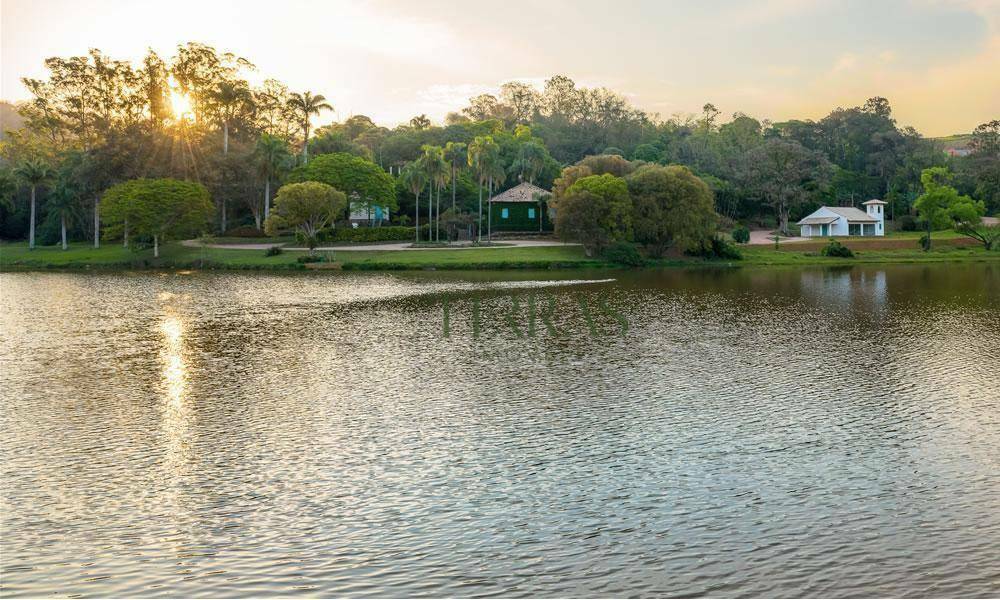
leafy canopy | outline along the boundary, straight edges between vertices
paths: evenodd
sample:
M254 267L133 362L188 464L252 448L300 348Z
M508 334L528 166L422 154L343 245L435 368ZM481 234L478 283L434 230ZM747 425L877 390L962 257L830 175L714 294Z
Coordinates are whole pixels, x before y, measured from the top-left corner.
M112 232L120 231L127 224L130 233L163 239L199 235L213 215L214 209L207 189L199 183L168 178L158 179L135 179L112 186L104 193L101 204L101 215L107 231Z

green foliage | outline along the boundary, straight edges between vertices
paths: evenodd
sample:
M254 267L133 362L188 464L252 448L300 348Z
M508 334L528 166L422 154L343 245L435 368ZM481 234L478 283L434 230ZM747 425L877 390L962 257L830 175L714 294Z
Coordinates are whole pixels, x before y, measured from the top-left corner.
M851 249L844 245L839 240L832 239L821 251L821 255L829 257L853 258L854 254Z
M273 211L265 223L265 229L268 235L274 235L281 229L293 228L304 236L305 242L311 250L317 246L319 232L336 218L346 208L347 198L345 194L324 183L312 181L288 184L280 188L276 197Z
M101 215L107 234L113 236L124 232L126 225L130 236L146 236L161 240L199 235L203 231L210 219L214 210L207 190L199 183L168 178L158 179L135 179L111 187L104 193L101 203Z
M635 241L644 245L651 256L658 257L675 244L683 249L694 248L706 240L713 237L716 225L716 217L711 189L685 166L663 166L650 164L641 167L625 179L632 199L632 212L631 219Z
M603 257L609 261L623 266L638 267L642 266L646 263L635 244L623 241L619 241L612 244L603 251Z
M599 255L610 243L629 239L631 232L631 213L632 205L625 179L608 174L587 176L576 181L561 198L555 198L552 202L556 211L556 234L564 239L578 241L583 245L587 256Z
M740 225L732 231L732 236L735 242L741 244L745 244L749 242L750 238L750 231L746 226Z
M299 256L296 259L297 262L301 264L316 263L323 262L323 258L322 256L310 253L310 254ZM312 248L309 249L312 250Z
M299 183L309 181L324 183L350 196L356 195L362 204L386 206L392 210L398 208L395 197L393 178L374 163L363 158L345 153L335 153L316 156L307 163L294 169L288 177L289 183Z
M274 245L269 247L265 250L264 257L271 257L280 255L283 253L283 249L280 246Z
M363 227L353 228L349 227L339 228L326 232L325 239L334 242L349 242L366 243L396 241L409 241L414 239L414 231L413 227L393 226L386 226L382 227Z
M916 220L913 216L907 214L896 217L895 221L896 223L896 228L900 231L916 231L918 228L918 224Z
M241 226L229 229L224 234L225 236L230 237L259 238L266 236L265 232L247 224L246 226Z
M688 249L686 253L692 255L711 259L730 260L741 260L743 256L739 249L733 244L721 237L714 235L703 240L693 248Z

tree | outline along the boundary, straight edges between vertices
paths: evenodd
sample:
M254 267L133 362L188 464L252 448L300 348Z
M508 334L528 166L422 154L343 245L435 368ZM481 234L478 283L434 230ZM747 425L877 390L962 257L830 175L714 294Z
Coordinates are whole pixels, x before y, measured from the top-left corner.
M76 215L79 205L78 191L73 188L73 184L65 178L60 177L51 191L46 205L47 211L51 214L57 214L60 220L61 242L61 249L68 250L67 229L67 221Z
M518 149L517 157L511 166L511 170L517 172L520 179L533 183L544 168L548 152L539 140L531 140L520 145Z
M973 132L969 147L971 151L967 159L972 176L976 184L975 195L985 202L988 207L996 213L1000 212L1000 120L993 120L978 126Z
M308 182L287 184L279 189L275 199L274 211L265 223L265 229L268 235L275 235L278 230L284 228L293 228L304 237L310 251L314 250L318 242L318 233L335 219L347 207L347 195L327 184L313 181Z
M152 237L155 257L159 257L159 243L170 238L201 234L211 217L214 210L208 190L199 183L168 178L156 179L135 179L112 186L104 194L101 209L107 233L112 234L127 230L141 236Z
M429 128L431 125L430 119L424 114L420 114L410 119L409 123L412 128L419 131Z
M746 154L741 175L745 186L766 200L776 212L781 233L789 235L788 223L790 211L804 204L824 189L830 180L832 167L823 154L806 148L797 142L771 138Z
M415 209L416 223L415 228L416 242L420 242L419 207L419 199L423 189L427 182L427 178L424 170L419 161L408 163L404 168L399 176L405 188L415 196Z
M631 218L635 241L644 245L652 256L661 256L667 249L676 245L686 249L693 248L713 236L716 226L716 217L712 193L707 184L685 166L673 166L645 165L625 178L632 201L632 213Z
M476 136L473 142L469 145L468 154L468 164L477 175L479 191L479 202L477 226L478 242L482 241L481 231L482 227L482 194L484 185L490 182L490 198L492 194L492 178L496 171L499 163L499 147L491 136Z
M931 244L931 231L954 226L956 231L981 242L987 250L991 249L996 240L996 230L982 225L982 217L985 213L985 204L981 201L975 201L968 196L960 195L956 189L948 184L953 180L953 176L947 168L935 167L924 170L920 177L925 192L915 200L915 208L926 229L924 248L929 251Z
M625 179L608 174L587 176L576 181L561 197L553 199L556 215L556 234L563 239L581 242L588 257L598 255L611 244L629 239L631 232L631 220L632 204Z
M425 145L420 162L429 183L432 195L428 204L428 225L434 227L433 237L439 242L440 198L440 190L448 179L449 166L444 156L443 148L436 146ZM439 218L432 223L431 209L434 205L433 191L437 190L437 203L436 212ZM433 234L429 231L429 237Z
M213 90L210 97L216 114L223 128L223 153L228 155L229 145L229 129L232 121L239 113L252 107L253 97L245 81L223 81L218 84L217 88Z
M448 141L444 148L444 157L450 163L451 173L452 211L456 210L457 170L458 165L466 164L468 156L467 144L459 142Z
M370 211L375 205L386 207L394 211L397 207L393 177L369 160L346 153L321 154L307 164L295 168L287 178L290 183L313 181L325 183L346 194L351 202L358 208Z
M34 249L35 245L36 215L36 191L38 187L48 182L52 175L52 170L46 162L38 159L30 159L17 166L14 171L15 175L20 179L22 183L30 188L30 214L29 237L29 249Z
M328 103L323 95L319 94L313 95L311 92L307 91L302 93L291 93L287 103L295 116L303 133L303 163L308 162L308 146L311 115L317 115L323 110L333 110L333 106Z
M270 215L270 195L271 181L276 178L289 167L291 160L291 155L285 140L265 133L258 138L254 151L254 157L260 174L264 181L263 218L265 222ZM261 228L260 210L254 210L253 212L257 228Z

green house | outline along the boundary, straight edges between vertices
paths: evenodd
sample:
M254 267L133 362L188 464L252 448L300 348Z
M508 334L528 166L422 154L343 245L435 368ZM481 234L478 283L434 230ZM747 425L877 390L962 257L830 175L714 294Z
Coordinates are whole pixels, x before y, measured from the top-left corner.
M490 200L490 211L493 231L507 231L528 232L551 231L553 227L552 219L547 206L547 201L552 193L540 187L527 182L523 182L495 196Z

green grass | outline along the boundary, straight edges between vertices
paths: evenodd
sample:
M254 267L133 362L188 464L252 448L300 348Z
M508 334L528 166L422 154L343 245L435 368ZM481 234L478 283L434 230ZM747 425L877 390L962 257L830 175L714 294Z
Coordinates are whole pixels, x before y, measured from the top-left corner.
M305 252L287 251L274 257L264 257L264 250L245 250L189 247L174 243L162 245L159 259L154 259L150 249L132 251L115 244L108 244L97 250L85 243L72 244L66 252L57 247L44 247L28 250L24 242L0 244L0 270L91 269L141 269L160 268L207 269L307 269L296 260ZM550 246L427 250L411 251L341 251L321 252L329 261L318 264L320 268L342 268L348 270L453 269L517 269L594 268L615 266L599 259L587 258L579 246ZM708 261L700 258L680 257L651 261L651 266L662 267L721 266L754 266L845 265L871 263L900 263L1000 261L1000 251L986 252L981 246L959 247L940 244L928 253L916 248L873 250L855 249L855 258L830 258L821 256L817 250L793 250L791 244L784 244L778 252L771 246L745 246L740 248L745 259L738 261Z

